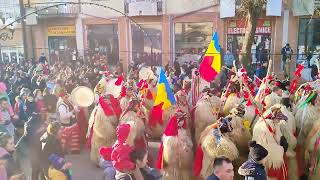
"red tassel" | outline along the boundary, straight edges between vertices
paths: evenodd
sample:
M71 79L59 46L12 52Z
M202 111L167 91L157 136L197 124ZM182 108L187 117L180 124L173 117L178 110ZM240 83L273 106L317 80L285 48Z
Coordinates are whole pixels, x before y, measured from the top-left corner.
M290 91L291 94L294 94L295 91L297 86L297 79L294 79L291 84Z
M252 106L252 104L251 100L248 100L247 104L245 105L248 106Z
M255 114L260 116L260 112L258 108L255 108Z
M260 87L261 83L259 79L257 77L255 81L256 81L256 86L259 87Z
M107 69L107 65L103 64L105 65L102 65L102 70L106 71Z
M267 88L265 90L265 94L268 95L269 95L271 91L269 90L271 89Z
M162 116L163 112L162 107L163 103L160 104L156 106L153 106L152 110L151 111L149 123L150 126L152 127L156 126L157 122L158 123L162 125L163 123Z
M126 95L127 90L125 86L122 86L122 88L120 94L120 99L123 97L127 96Z
M153 100L153 96L150 89L148 89L146 98L150 100Z
M247 91L243 91L243 95L245 99L248 99L249 97L249 93Z
M276 83L275 81L275 86L280 87L281 85L281 83L277 81Z
M143 89L142 88L144 81L142 78L137 84L137 86L139 89Z
M118 77L118 78L116 82L115 83L116 86L120 86L124 80L124 78L122 74Z
M163 169L163 162L164 164L163 159L163 152L164 146L163 148L163 143L161 143L158 154L158 156L156 164L156 168L160 170Z
M199 177L198 176L200 175L202 168L202 163L204 154L202 149L200 144L199 146L198 144L196 151L195 157L195 161L194 164L193 169L195 176Z

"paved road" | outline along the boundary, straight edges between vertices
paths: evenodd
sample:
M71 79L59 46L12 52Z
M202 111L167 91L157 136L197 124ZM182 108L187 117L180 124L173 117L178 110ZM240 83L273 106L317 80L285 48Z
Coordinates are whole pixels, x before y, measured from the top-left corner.
M73 179L76 180L101 180L103 171L99 168L94 165L90 160L90 152L87 150L83 150L80 155L69 155L67 156L67 160L73 164L72 170L73 172ZM149 145L149 153L152 158L150 159L156 160L158 148L159 148L160 144L159 142L150 142Z

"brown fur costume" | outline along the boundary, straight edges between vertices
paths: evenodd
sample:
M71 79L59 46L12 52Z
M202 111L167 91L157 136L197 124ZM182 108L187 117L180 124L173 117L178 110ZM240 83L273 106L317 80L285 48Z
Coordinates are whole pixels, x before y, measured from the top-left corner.
M313 155L315 148L315 144L318 138L320 138L320 119L318 119L314 124L314 125L307 138L306 141L305 145L306 149L304 154L306 159L305 158L306 162L312 162L310 161L314 158ZM318 180L320 176L320 168L319 163L317 167L313 172L310 173L309 179L312 180ZM307 173L309 173L308 171Z
M89 128L90 130L93 125L93 133L91 143L91 151L90 158L94 163L98 165L99 163L99 156L100 158L99 152L99 148L103 146L111 147L115 142L116 140L116 128L118 124L118 120L116 116L106 116L101 106L100 105L95 108L91 114L89 122Z
M132 111L129 111L127 112L121 116L120 120L120 124L130 124L132 130L135 135L134 139L135 138L140 138L144 137L145 133L145 125L142 119L136 113Z
M216 122L217 119L221 110L222 103L220 99L221 98L219 98L215 96L205 96L199 100L196 105L194 114L195 136L195 140L196 144L198 144L200 137L201 133L204 131L207 126L215 122Z
M223 108L223 112L225 116L229 115L231 110L237 106L235 105L242 103L239 101L241 101L239 97L236 97L238 96L234 93L233 93L231 94L227 97L227 98Z
M227 157L232 160L234 160L238 158L239 154L238 150L235 144L230 140L228 136L222 136L221 141L218 145L216 138L211 134L215 127L212 125L210 125L203 131L201 135L200 140L201 147L203 151L203 155L202 168L200 173L200 177L206 179L213 173L213 163L215 158L223 155Z
M173 115L177 108L176 106L171 106L169 107L163 111L162 117L163 121L163 124L155 124L157 125L153 127L147 126L147 132L152 138L159 139L162 137L163 133L164 130L171 116Z
M193 180L194 178L193 174L191 170L192 169L193 155L193 145L190 137L185 129L179 129L178 134L178 136L176 136L164 137L163 142L164 149L163 150L164 161L166 165L164 168L164 175L163 179L168 180L175 180L180 179L189 180Z

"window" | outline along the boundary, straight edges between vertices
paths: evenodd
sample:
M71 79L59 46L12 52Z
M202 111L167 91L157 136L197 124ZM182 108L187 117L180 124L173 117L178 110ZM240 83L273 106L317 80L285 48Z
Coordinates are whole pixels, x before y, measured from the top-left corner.
M0 15L5 21L7 20L12 21L12 19L17 19L15 18L20 17L20 11L19 0L0 0Z
M89 26L88 31L88 36L90 51L91 49L94 53L98 53L106 56L109 65L110 64L116 64L119 60L119 54L118 25L116 24L110 24L108 25L95 25Z
M176 59L180 62L192 61L196 61L200 58L201 54L206 48L210 42L211 39L213 34L213 24L211 23L176 23L175 26L175 51L176 51L175 55Z
M155 24L141 24L142 30L136 25L132 23L132 53L133 61L136 63L146 63L147 65L154 66L158 66L162 64L162 28L161 24Z

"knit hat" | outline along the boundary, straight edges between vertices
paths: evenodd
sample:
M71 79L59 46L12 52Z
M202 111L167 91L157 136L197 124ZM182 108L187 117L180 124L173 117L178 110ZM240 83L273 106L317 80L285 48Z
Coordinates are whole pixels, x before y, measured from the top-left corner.
M118 126L117 129L117 139L119 142L120 143L125 143L125 142L127 139L129 135L131 127L129 124L122 124Z
M50 163L54 168L58 170L62 169L64 165L66 162L63 158L56 154L51 154L48 159Z
M99 151L100 155L104 158L105 161L111 161L111 157L112 151L113 149L110 147L101 147Z
M260 161L265 158L268 154L267 148L266 150L262 145L256 143L256 141L250 141L249 144L249 150L250 148L249 156L256 161Z

